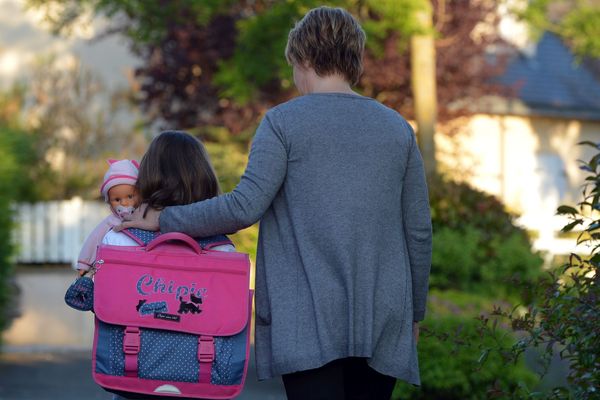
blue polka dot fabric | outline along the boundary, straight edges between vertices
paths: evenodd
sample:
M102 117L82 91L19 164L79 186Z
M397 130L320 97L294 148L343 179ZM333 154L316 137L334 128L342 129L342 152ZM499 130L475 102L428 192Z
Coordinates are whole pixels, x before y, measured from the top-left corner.
M139 368L138 377L145 379L150 379L185 382L197 382L199 378L199 363L197 353L197 348L198 336L176 332L146 329L141 331L141 347L138 360Z
M126 230L128 231L128 233L138 239L139 243L145 245L147 244L159 236L160 236L161 232L155 231L149 231L136 228L130 228Z
M79 277L72 283L65 294L65 300L66 304L79 311L91 311L93 308L93 291L94 287L93 280L88 277Z
M227 244L233 244L229 238L227 236L223 235L215 235L217 236L213 236L205 238L196 239L199 245L200 245L202 249L209 249L214 246L218 245Z
M242 379L246 359L247 327L243 331L236 335L227 337L215 337L215 360L212 367L211 374L211 383L219 385L231 385L240 384Z
M161 232L152 231L148 231L136 228L128 228L127 231L129 235L134 237L136 241L142 245L146 245L156 238L161 235ZM199 244L202 249L208 249L216 245L227 244L233 244L229 238L225 235L217 235L204 238L196 238L197 243Z
M122 344L124 335L124 330L122 326L108 324L98 320L98 337L96 353L96 371L107 375L124 376L124 357Z
M141 328L140 352L138 356L138 377L142 379L148 379L178 382L198 382L199 378L198 343L198 336L177 332ZM215 358L211 370L211 383L218 385L236 385L241 383L246 359L247 328L237 335L226 337L215 337ZM124 358L123 347L124 327L105 323L99 321L98 341L96 356L96 370L101 373L118 376L124 376Z

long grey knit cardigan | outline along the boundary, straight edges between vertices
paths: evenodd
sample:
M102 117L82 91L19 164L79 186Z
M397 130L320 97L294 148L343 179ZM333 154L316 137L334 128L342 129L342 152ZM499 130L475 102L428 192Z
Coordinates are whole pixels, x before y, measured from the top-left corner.
M256 273L256 360L259 379L319 367L332 360L348 356L366 357L370 366L380 372L419 386L420 382L416 347L412 330L413 322L424 319L431 257L432 232L427 190L422 160L411 127L398 113L367 97L336 93L316 93L299 97L269 110L258 128L253 140L247 168L240 182L232 192L191 205L168 207L160 215L160 225L162 232L179 231L198 237L234 232L260 220Z

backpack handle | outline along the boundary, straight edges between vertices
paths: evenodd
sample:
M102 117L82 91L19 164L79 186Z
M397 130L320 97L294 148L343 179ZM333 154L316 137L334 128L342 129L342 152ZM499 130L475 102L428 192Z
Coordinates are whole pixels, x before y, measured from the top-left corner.
M182 242L186 244L194 250L199 255L203 253L203 252L200 246L194 239L187 235L179 232L170 232L168 233L162 234L146 245L146 251L150 252L151 251L158 246L168 241L178 241Z

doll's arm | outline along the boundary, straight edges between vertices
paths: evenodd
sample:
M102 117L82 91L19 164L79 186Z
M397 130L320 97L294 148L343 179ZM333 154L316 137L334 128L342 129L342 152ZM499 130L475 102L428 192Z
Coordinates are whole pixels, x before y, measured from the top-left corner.
M96 257L96 252L98 245L100 245L105 234L113 227L121 221L112 215L103 220L90 234L86 239L79 253L77 261L76 269L82 271L87 271L92 267Z

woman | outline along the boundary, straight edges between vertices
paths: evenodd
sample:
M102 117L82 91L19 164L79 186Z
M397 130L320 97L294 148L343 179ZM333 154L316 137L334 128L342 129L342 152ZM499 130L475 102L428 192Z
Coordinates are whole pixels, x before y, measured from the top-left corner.
M354 398L389 399L397 378L420 385L416 348L419 321L424 318L431 256L431 223L423 165L411 127L398 113L369 98L358 95L350 87L358 81L361 72L365 35L357 20L340 8L321 7L310 11L290 32L285 56L293 68L295 84L302 96L268 110L258 129L251 147L248 166L237 187L231 192L206 201L149 212L145 219L124 225L164 231L180 231L196 237L237 231L260 220L256 280L256 363L259 380L282 375L288 399L335 399Z

